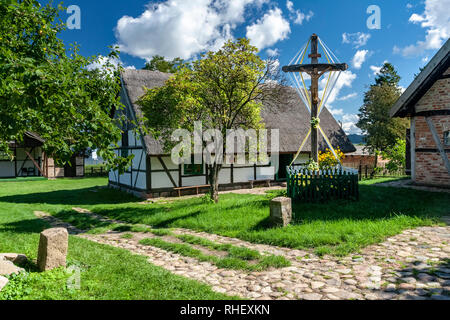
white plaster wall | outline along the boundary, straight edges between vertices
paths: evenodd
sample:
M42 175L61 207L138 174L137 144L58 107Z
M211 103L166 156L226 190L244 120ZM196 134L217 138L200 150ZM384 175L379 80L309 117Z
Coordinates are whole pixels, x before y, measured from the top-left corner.
M146 190L146 176L145 172L133 172L133 187L140 189Z
M206 184L206 178L203 176L194 176L190 177L183 177L183 182L182 180L183 187L193 186L204 185Z
M229 168L223 168L219 173L219 184L230 184L231 182L231 169Z
M0 164L0 177L15 177L15 172L14 174L15 167L14 162L9 162L1 161Z
M152 189L163 188L173 188L174 186L165 172L158 172L156 173L152 173ZM171 172L171 174L176 184L178 183L178 176L179 176L178 172Z
M118 181L118 171L110 171L109 174L109 181L114 182L112 183L117 183Z
M17 174L18 176L22 176L21 168L31 168L35 169L35 174L38 175L39 173L38 169L36 168L34 164L27 156L24 149L20 148L19 147L16 151L16 156L18 160L17 163ZM27 148L27 150L39 165L39 158L42 153L40 148L35 148L32 153L31 151L30 153L30 148ZM14 164L12 169L13 175L14 177ZM42 157L40 165L42 166ZM28 160L24 161L23 160L23 159L27 159Z
M139 168L144 171L146 166L145 151L143 150L135 149L137 150L131 150L131 154L135 155L132 161L132 168L136 170L140 169Z
M140 136L139 135L135 135L134 137L135 141L135 145L138 147L141 147L142 145L142 140Z
M120 184L129 185L131 185L131 174L129 173L125 173L121 175L120 174L120 178L119 180Z
M274 180L275 178L275 167L258 167L257 170L257 180L269 180L267 179Z
M151 166L152 170L162 170L164 169L157 157L150 157L151 159ZM162 157L162 159L164 162L167 168L171 170L174 169L178 169L178 165L174 164L171 160L171 158L166 156L167 157Z
M234 183L247 182L251 180L254 180L254 168L237 168L235 167L233 171L234 173Z
M134 132L131 130L129 130L128 133L128 142L130 147L132 147L136 146L136 138Z

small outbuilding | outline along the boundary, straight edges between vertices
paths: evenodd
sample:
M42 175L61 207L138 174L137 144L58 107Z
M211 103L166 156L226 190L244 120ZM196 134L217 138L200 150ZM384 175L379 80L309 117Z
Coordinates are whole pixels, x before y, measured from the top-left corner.
M42 147L45 141L38 134L31 132L25 132L22 142L13 141L9 142L9 146L15 155L12 161L8 155L0 153L0 179L8 179L22 177L44 177L52 179L66 177L84 177L84 156L80 155L72 158L69 164L63 167L56 166L54 159L50 157L43 152Z
M411 119L410 139L411 171L412 180L415 184L445 187L450 187L450 39L444 45L415 79L392 108L391 117L407 117Z

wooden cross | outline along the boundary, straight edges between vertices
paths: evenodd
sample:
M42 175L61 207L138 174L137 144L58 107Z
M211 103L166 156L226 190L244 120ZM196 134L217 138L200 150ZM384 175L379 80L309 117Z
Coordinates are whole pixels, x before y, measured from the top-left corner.
M348 69L348 65L346 63L338 64L333 64L319 63L319 59L322 55L318 53L318 36L314 34L310 38L311 48L311 52L308 57L311 58L311 64L301 64L286 66L282 68L283 72L304 72L310 75L311 79L311 85L310 89L311 97L311 145L312 159L316 162L318 162L318 127L313 125L313 120L318 118L319 92L319 80L322 75L327 72L338 71L344 71Z

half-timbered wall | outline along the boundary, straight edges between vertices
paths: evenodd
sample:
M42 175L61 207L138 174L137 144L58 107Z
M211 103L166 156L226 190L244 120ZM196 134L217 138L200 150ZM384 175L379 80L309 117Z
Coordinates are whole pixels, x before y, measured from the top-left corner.
M131 166L122 174L120 176L118 170L109 172L109 181L113 184L119 185L137 191L147 191L146 178L146 154L140 138L136 136L133 130L128 130L128 145L126 146L122 145L122 141L119 141L119 149L115 150L117 154L123 153L130 155L134 155Z
M184 171L184 166L179 166L173 163L168 155L160 157L154 156L150 156L150 168L149 172L151 175L151 189L168 189L176 187L185 187L203 185L208 185L206 164L203 168L203 175L193 176L187 175ZM271 157L270 165L232 165L224 165L219 174L219 185L225 185L232 184L247 183L252 180L275 180L275 166L278 166L277 157ZM298 164L306 163L309 159L309 154L301 154L295 163ZM166 168L162 165L161 161L163 161Z
M0 160L0 178L11 178L25 176L38 176L40 175L39 171L34 164L27 156L24 148L15 148L15 160L11 161L6 159ZM42 153L40 147L33 148L26 148L26 151L28 151L36 162L42 167Z
M434 84L415 106L415 116L411 120L412 162L412 177L415 182L422 184L428 184L444 186L450 186L450 146L446 145L444 136L450 129L450 79L448 76L450 73L450 68L443 75L442 79L437 80Z

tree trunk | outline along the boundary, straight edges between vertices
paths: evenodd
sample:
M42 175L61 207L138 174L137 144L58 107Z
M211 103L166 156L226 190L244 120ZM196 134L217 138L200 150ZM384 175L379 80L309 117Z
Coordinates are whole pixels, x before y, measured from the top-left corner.
M219 196L218 192L219 186L219 178L218 180L220 169L221 171L221 165L215 164L213 164L208 166L209 170L209 174L210 194L211 200L218 204L219 200Z
M375 155L374 167L372 172L371 174L371 178L373 179L376 173L378 165L378 151L374 151Z

